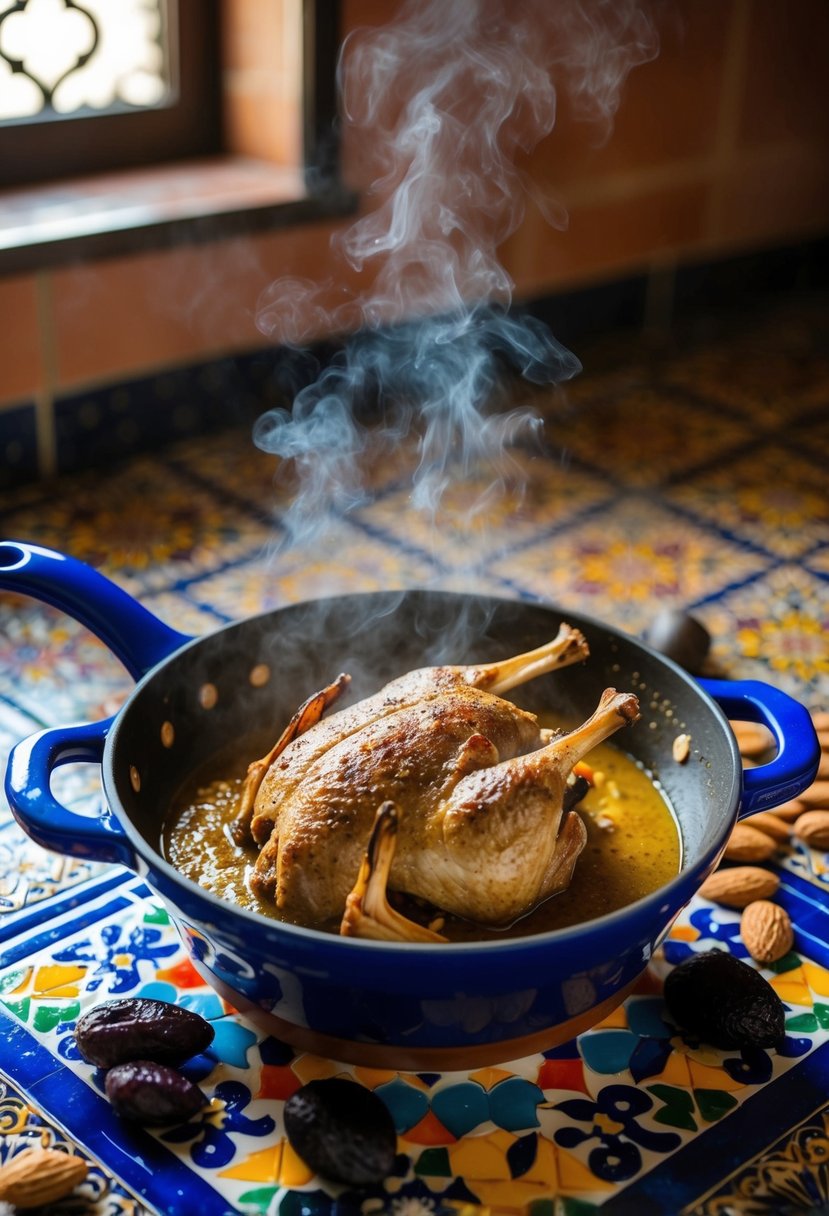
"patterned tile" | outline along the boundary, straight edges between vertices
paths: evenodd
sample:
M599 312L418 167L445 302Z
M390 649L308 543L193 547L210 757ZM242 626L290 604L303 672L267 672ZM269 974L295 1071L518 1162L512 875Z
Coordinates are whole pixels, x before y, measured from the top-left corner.
M40 725L61 725L80 720L96 720L115 713L132 686L130 678L108 649L80 625L55 609L0 592L0 687L6 697Z
M782 458L779 443L766 443L746 456L724 462L715 468L664 490L664 500L682 506L713 525L786 559L795 559L818 545L829 542L829 495L824 471L794 452L786 452Z
M412 489L408 485L383 497L369 507L355 513L355 518L370 527L372 531L407 548L413 546L450 569L466 569L483 575L494 557L532 540L541 530L545 531L612 497L614 491L602 477L579 471L562 459L543 458L515 450L504 457L502 470L475 469L465 475L450 470L448 483L440 488L436 501L419 508L412 503Z
M509 579L535 597L556 602L638 633L660 607L692 605L766 568L769 559L753 553L666 509L653 497L636 494L591 513L589 517L492 564L492 573Z
M669 389L645 386L621 394L615 399L589 403L581 410L556 425L548 427L550 441L573 453L584 466L601 472L620 486L638 487L659 486L674 477L732 450L737 450L753 439L753 430L747 423L703 406L692 408Z
M723 405L739 413L760 429L773 429L800 416L829 399L829 357L821 337L820 311L789 320L773 318L759 323L755 332L745 332L715 344L707 344L689 356L672 359L664 372L670 383L683 386L708 403Z
M714 640L713 655L730 678L761 679L783 689L813 708L820 708L829 703L829 585L797 565L790 564L775 568L706 607L704 618Z
M267 559L244 561L189 584L186 595L196 604L207 604L230 619L236 619L291 603L344 593L432 585L436 571L425 557L406 553L366 535L347 524L342 524L310 551L292 549Z
M215 568L218 562L227 562L268 545L274 531L251 514L178 476L155 460L141 459L117 469L79 476L66 483L63 493L40 503L5 513L1 520L5 534L66 551L111 575L130 593L165 588Z

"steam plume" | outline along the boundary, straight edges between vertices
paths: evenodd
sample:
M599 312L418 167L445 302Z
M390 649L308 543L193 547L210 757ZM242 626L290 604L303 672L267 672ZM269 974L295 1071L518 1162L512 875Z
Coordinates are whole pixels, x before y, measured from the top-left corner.
M301 347L320 334L355 334L317 380L297 393L292 410L272 410L259 419L253 435L258 446L292 462L297 492L285 522L288 540L307 544L331 516L340 516L368 499L360 466L369 448L374 459L415 435L418 445L411 504L434 511L448 482L484 465L495 481L504 476L510 446L533 438L541 423L529 407L502 409L505 363L533 383L554 383L575 376L581 365L538 321L509 313L514 285L498 259L498 246L520 225L528 192L550 222L565 228L567 215L555 200L541 198L519 163L554 126L558 94L565 91L577 116L591 124L600 138L608 133L628 71L657 53L653 25L636 0L430 0L410 0L390 26L355 32L344 45L338 73L344 123L365 134L358 142L370 159L375 205L332 244L332 266L347 264L358 275L359 291L287 278L274 283L261 298L256 323L277 344ZM374 402L372 427L360 420L360 405Z

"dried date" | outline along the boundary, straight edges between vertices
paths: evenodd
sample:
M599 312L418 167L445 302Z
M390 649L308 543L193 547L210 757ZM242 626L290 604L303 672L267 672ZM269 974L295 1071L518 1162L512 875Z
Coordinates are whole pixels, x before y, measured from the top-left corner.
M682 962L667 976L664 987L664 999L668 1012L676 1024L712 1046L724 1049L778 1046L783 1039L785 1011L781 1000L769 983L752 967L724 951L713 950L696 954Z
M109 1068L136 1059L149 1060L162 1064L175 1066L205 1050L213 1040L214 1030L210 1023L192 1011L168 1002L147 998L125 998L100 1004L81 1016L76 1024L75 1037L78 1049L86 1061L103 1068Z
M308 1082L287 1101L284 1112L285 1129L289 1142L303 1161L320 1176L352 1186L364 1186L379 1182L390 1174L394 1166L397 1140L395 1126L387 1107L375 1094L357 1083L338 1078Z
M174 1068L148 1060L135 1060L117 1065L108 1071L105 1082L106 1094L113 1107L120 1116L143 1125L160 1125L187 1121L207 1104L207 1098L201 1090Z

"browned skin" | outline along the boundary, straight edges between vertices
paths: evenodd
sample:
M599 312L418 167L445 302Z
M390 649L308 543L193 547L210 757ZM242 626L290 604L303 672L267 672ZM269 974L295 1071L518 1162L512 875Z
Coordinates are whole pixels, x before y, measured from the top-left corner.
M578 813L561 810L568 776L576 762L617 728L638 718L638 701L633 695L607 689L593 715L583 725L534 751L462 774L430 814L429 846L406 859L396 880L398 887L426 897L443 909L481 923L508 924L569 885L577 859L586 842L586 829ZM347 900L341 928L342 934L392 940L419 940L383 898L390 879L395 835L381 819L395 804L387 802L379 811L359 880ZM385 825L385 838L376 839Z
M288 742L275 758L257 793L250 832L262 847L251 882L262 897L273 899L287 918L310 926L341 917L362 865L379 806L393 802L395 814L389 849L381 852L385 887L424 898L443 910L488 924L508 923L568 884L584 839L584 828L576 814L561 815L564 785L574 763L599 740L636 715L636 698L608 690L597 713L579 732L550 740L534 717L497 695L525 679L587 656L586 644L578 632L563 625L557 640L529 654L489 666L425 668L394 681L372 697L317 723Z

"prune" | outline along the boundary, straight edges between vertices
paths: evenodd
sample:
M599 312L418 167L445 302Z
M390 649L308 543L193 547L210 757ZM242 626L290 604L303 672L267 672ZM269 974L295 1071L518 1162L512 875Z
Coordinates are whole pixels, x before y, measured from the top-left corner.
M201 1090L174 1068L148 1060L136 1060L120 1064L110 1069L106 1076L105 1085L106 1094L117 1113L123 1117L144 1125L158 1125L186 1121L198 1112L208 1101Z
M174 1066L205 1050L213 1040L214 1030L210 1023L194 1012L168 1002L147 998L125 998L100 1004L81 1016L76 1024L75 1037L78 1049L85 1060L102 1068L108 1068L132 1060L143 1059Z
M727 1049L750 1047L775 1047L783 1040L785 1007L771 985L752 967L724 951L712 950L692 955L669 973L664 986L664 1000L670 1016L678 1025L712 1046Z
M645 641L656 650L670 658L691 673L699 672L709 652L711 640L708 631L696 618L679 609L666 609L657 614L645 632Z
M394 1165L397 1139L394 1123L387 1107L375 1094L357 1083L338 1078L310 1081L288 1099L284 1109L285 1129L290 1144L308 1166L323 1177L353 1186L362 1186L380 1182L390 1174Z

